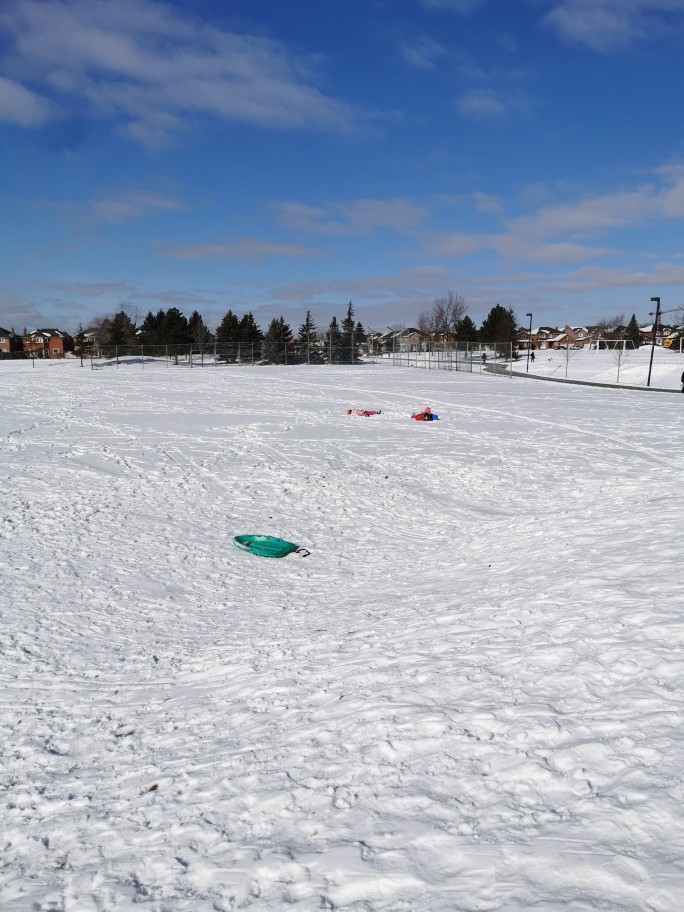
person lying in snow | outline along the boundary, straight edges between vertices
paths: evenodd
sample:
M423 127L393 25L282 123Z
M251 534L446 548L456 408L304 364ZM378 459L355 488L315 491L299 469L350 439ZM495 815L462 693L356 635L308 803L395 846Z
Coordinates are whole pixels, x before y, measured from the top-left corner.
M380 410L376 411L360 409L356 408L354 409L350 409L345 412L349 415L363 416L367 417L379 414L381 414Z
M422 412L411 415L412 419L420 421L429 421L438 420L438 415L432 413L430 407L426 407Z

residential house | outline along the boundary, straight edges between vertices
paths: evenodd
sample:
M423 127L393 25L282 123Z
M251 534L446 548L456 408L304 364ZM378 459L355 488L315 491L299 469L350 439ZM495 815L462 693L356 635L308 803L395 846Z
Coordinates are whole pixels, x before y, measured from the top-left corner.
M557 327L542 326L532 333L532 342L533 348L537 348L541 350L558 348L562 346L567 345L568 339L564 331L560 331Z
M13 328L9 330L0 327L0 358L7 358L12 356L16 353L22 351L22 345L20 337L16 334Z
M25 327L22 339L24 353L30 358L41 358L58 359L63 358L67 352L73 350L73 339L68 333L52 328L38 329L28 334Z
M665 325L658 323L655 341L656 346L663 346L664 340L670 336L673 331L673 326ZM639 328L640 340L640 344L653 345L654 324L650 324Z
M387 352L401 352L401 353L422 351L425 338L424 334L415 328L407 328L398 332L391 331L380 336L378 340L382 351Z
M583 326L575 326L571 327L566 325L563 331L566 335L568 340L568 346L577 349L582 349L591 345L591 335L588 328Z

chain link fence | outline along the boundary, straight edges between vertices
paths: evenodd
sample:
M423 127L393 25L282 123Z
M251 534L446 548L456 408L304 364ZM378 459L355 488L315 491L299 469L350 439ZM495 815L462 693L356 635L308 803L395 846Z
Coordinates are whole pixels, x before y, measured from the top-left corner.
M393 366L470 372L474 371L505 374L511 374L514 361L518 360L519 356L512 343L463 343L422 343L415 346L415 350L395 351L391 353Z
M374 350L368 345L344 345L331 342L294 343L290 341L282 343L267 342L243 343L223 348L214 342L204 344L99 346L83 357L86 364L89 360L92 369L123 366L200 368L229 366L326 364L349 365L390 360L391 366L470 372L510 373L518 354L510 343L421 343L410 348L397 346L392 350Z
M317 342L299 344L289 341L276 343L265 341L252 343L241 343L231 346L221 346L216 343L165 345L139 345L99 346L87 354L93 370L113 366L129 365L197 368L226 366L318 364L330 363L345 364L355 364L364 356L357 346L329 345Z

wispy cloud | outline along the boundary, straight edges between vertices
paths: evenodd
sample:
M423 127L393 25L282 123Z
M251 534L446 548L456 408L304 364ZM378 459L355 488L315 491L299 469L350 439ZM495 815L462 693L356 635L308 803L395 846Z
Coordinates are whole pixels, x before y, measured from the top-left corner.
M288 257L300 259L320 255L320 252L291 244L274 242L255 238L241 238L226 242L173 244L161 242L157 244L157 255L167 258L182 260L194 260L224 258L240 258L252 260L270 257Z
M434 40L426 36L422 36L410 40L406 39L401 42L399 49L400 54L405 61L415 68L428 70L435 68L438 62L446 53L445 48Z
M416 230L426 217L426 209L405 199L378 200L370 199L362 199L349 202L329 202L325 208L293 202L284 202L277 207L282 224L290 229L304 232L333 235L367 235L378 230L387 229L402 233L410 233Z
M616 240L614 232L660 220L684 219L684 167L676 163L659 168L655 172L660 181L625 190L571 202L541 207L532 213L504 221L506 231L498 233L470 232L456 230L431 238L431 249L439 256L463 256L483 251L495 251L503 260L557 264L569 264L616 256L621 252L614 246L597 246L583 241L610 235L611 242ZM472 198L478 208L477 194Z
M89 225L101 223L120 224L150 216L158 212L181 211L186 208L184 203L177 198L140 189L130 189L108 192L81 203L70 201L42 203L48 208L55 209L80 222Z
M314 60L294 56L283 42L254 35L234 33L193 19L179 7L143 0L10 0L0 15L0 28L5 34L4 70L13 83L5 86L6 105L25 126L36 126L43 122L53 96L67 105L88 103L91 112L119 120L128 134L147 146L163 145L202 115L219 120L249 122L272 128L349 132L358 128L362 118L357 110L317 89Z
M576 202L541 208L536 213L513 220L509 224L510 231L517 235L537 237L545 237L563 235L577 237L611 229L624 228L654 214L658 208L658 196L651 185L631 191L627 191L604 195Z
M447 12L454 12L460 14L468 14L486 5L487 0L420 0L421 5L428 10Z
M435 288L441 288L447 283L450 275L449 270L441 266L428 265L402 270L390 275L353 277L322 283L293 283L273 289L271 297L295 303L301 303L329 296L337 296L362 295L365 300L385 301L392 299L428 301L435 297Z
M94 283L79 283L65 284L57 286L60 291L75 295L81 295L89 297L103 297L112 294L129 294L135 291L137 286L127 282L98 282Z
M530 262L551 265L565 265L596 260L606 257L618 255L620 251L605 247L596 247L570 242L532 242L513 235L502 235L488 237L489 246L499 254L503 260L511 262Z
M598 51L604 52L622 48L641 38L662 34L667 24L666 16L677 15L680 19L684 11L684 0L559 0L553 0L552 9L545 15L545 21L565 42L584 45Z
M38 95L19 83L0 76L0 122L12 123L24 127L36 127L41 126L57 116L54 106L47 100Z
M528 115L533 107L526 93L519 89L484 87L466 91L456 100L456 107L462 115L483 120L498 120L510 114L521 114Z
M84 210L84 216L87 221L94 222L105 222L118 224L147 216L158 211L180 211L185 209L185 205L179 200L169 196L157 194L141 190L129 190L117 196L111 196L95 199L89 202Z
M684 287L684 266L670 263L659 263L650 271L626 268L617 268L611 269L597 265L583 268L569 273L564 277L563 289L578 292L596 291L615 288L641 287L650 289L664 287Z
M494 90L488 89L479 89L468 92L461 96L457 102L458 110L463 114L480 118L498 118L504 115L507 109L506 106L500 97Z
M34 303L21 296L10 294L0 293L0 311L3 328L8 329L15 328L18 333L26 326L34 326L41 320L41 313Z
M503 201L499 198L492 195L480 192L476 192L473 196L475 207L478 212L487 213L495 215L500 215L503 211Z

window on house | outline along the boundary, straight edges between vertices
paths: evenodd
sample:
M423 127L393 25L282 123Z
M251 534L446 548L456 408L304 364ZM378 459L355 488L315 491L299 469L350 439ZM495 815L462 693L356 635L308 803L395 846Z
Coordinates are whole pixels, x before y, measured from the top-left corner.
M53 354L59 354L59 349L57 348L53 348Z

